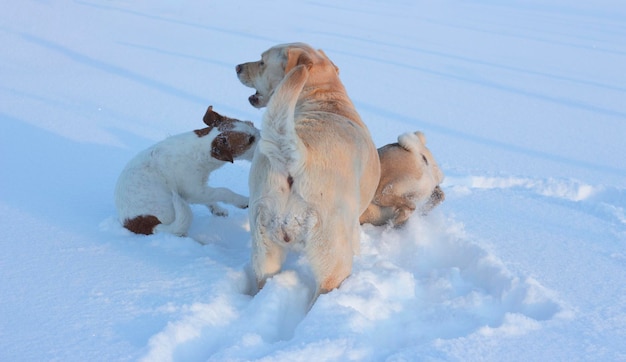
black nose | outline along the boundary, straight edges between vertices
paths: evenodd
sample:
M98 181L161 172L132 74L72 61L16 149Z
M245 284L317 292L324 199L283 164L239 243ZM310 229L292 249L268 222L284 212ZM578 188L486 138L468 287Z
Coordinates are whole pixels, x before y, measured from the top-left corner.
M236 73L238 74L242 72L243 68L242 64L240 64L236 66Z

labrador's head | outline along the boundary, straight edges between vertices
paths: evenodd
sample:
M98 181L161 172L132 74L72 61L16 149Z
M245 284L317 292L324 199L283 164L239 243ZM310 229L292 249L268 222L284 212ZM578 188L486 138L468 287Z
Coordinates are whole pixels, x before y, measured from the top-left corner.
M247 86L256 89L256 93L250 96L249 100L252 105L257 108L261 108L266 106L275 89L289 71L299 65L306 65L310 70L314 68L313 74L326 71L330 71L336 76L339 70L321 50L316 50L304 43L291 43L278 45L271 48L262 53L261 60L252 62L243 63L236 66L237 76L242 83Z

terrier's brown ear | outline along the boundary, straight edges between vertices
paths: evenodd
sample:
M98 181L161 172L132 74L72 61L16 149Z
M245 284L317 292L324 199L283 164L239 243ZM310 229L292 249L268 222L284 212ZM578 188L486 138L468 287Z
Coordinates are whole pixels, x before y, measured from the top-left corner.
M224 121L225 117L213 111L213 109L212 105L210 105L207 110L203 118L204 123L208 126L210 127L214 127L218 124Z
M211 156L216 159L233 163L234 159L233 155L232 148L229 141L227 136L222 133L217 136L212 142L211 151Z
M287 59L285 69L285 74L286 74L295 67L299 65L305 65L309 67L314 63L308 53L304 49L298 48L288 48L286 56Z

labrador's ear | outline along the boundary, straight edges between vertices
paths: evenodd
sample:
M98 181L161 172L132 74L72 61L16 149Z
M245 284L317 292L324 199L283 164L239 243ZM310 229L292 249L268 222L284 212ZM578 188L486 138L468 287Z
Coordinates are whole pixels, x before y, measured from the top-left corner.
M339 69L325 53L322 49L318 49L317 51L327 60L331 63L334 68L335 68L337 75L339 75Z
M308 68L314 63L306 50L299 48L289 48L286 53L286 59L287 57L285 68L285 74L286 74L295 67L299 65L304 65Z
M419 138L420 142L424 145L426 145L426 136L421 131L417 131L413 133Z

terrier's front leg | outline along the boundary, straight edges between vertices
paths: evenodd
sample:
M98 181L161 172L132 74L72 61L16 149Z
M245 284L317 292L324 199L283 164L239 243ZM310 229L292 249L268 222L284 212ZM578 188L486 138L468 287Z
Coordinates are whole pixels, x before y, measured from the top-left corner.
M212 188L207 186L200 191L189 197L189 203L205 204L215 216L228 216L228 211L216 203L220 202L229 204L239 208L244 209L248 207L248 197L236 193L227 188L222 187L216 188Z

